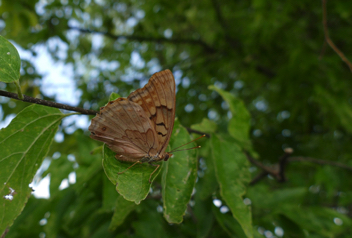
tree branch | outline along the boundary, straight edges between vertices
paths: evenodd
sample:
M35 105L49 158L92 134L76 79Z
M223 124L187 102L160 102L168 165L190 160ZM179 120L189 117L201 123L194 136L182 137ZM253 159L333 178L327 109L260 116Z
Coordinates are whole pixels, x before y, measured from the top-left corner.
M251 163L265 171L266 173L270 174L275 177L277 177L278 173L277 169L270 166L270 167L265 165L259 161L255 159L246 151L244 151L244 152L247 157L247 158Z
M249 184L249 185L253 185L257 183L262 179L266 177L266 176L270 174L265 171L263 171L260 173L253 179L252 180Z
M150 42L154 42L158 43L163 42L169 43L184 44L198 45L202 47L207 51L212 53L216 51L214 49L202 40L184 39L176 39L170 38L170 39L162 37L150 37L131 35L115 35L109 32L87 29L80 28L78 27L68 26L69 31L70 30L76 30L83 33L87 33L91 34L94 33L103 35L116 40L120 38L123 38L136 41L143 42L143 41Z
M333 161L322 160L309 157L291 157L287 160L290 162L308 162L323 165L328 165L337 167L348 170L352 171L352 166L345 165L345 164Z
M63 104L45 100L31 97L29 96L24 95L23 94L24 98L23 100L19 99L17 94L1 90L0 91L0 96L4 96L7 97L26 102L33 103L46 106L62 109L67 110L79 112L79 113L89 115L96 115L97 111L92 110L88 110Z
M262 169L261 173L258 174L250 183L250 185L253 185L270 174L272 176L279 182L286 182L285 170L287 163L292 162L308 162L323 165L328 165L333 166L352 171L352 167L338 162L333 161L321 160L313 158L307 157L289 157L293 152L293 148L286 148L284 151L284 155L279 159L279 163L268 166L263 165L262 163L250 156L248 152L244 151L247 156L247 159L253 164L258 167Z
M219 5L219 1L215 0L212 0L212 4L214 8L217 19L224 32L225 37L226 41L230 44L232 48L237 49L241 48L240 47L240 43L236 40L231 37L228 33L228 30L233 28L228 26L228 25L224 19L221 10L221 6Z
M293 149L291 148L287 148L283 151L285 152L283 156L279 159L279 172L278 176L279 182L284 182L286 181L285 170L286 165L288 161L289 156L293 153Z
M339 56L348 66L351 72L352 72L352 64L345 56L337 47L330 38L329 35L327 21L327 15L326 4L326 0L322 0L323 16L323 26L324 30L325 38L327 42L330 46Z

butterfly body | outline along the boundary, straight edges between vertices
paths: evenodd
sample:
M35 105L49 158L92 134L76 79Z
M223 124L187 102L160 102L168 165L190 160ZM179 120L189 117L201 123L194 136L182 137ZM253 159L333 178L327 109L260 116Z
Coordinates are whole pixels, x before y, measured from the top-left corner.
M116 153L116 159L128 162L146 162L150 163L168 159L172 154L165 152L170 139L174 123L175 113L175 105L176 101L175 96L175 80L170 70L164 70L153 75L144 87L133 92L126 98L119 98L113 101L109 102L106 106L101 108L100 112L92 120L88 130L91 131L90 137L96 140L101 141L106 143L110 149Z

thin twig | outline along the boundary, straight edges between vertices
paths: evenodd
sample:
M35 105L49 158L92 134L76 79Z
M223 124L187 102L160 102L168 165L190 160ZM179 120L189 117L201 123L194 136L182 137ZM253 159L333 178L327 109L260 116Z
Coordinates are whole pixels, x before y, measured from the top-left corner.
M241 46L239 42L231 37L228 33L229 30L233 28L229 26L223 17L224 14L222 13L220 3L219 5L219 1L215 0L212 0L212 4L214 8L215 14L219 23L222 28L224 32L225 39L233 49L237 49L235 50L241 49Z
M201 46L206 50L209 52L215 52L215 49L214 49L202 40L186 39L165 38L163 37L150 37L131 35L116 35L109 32L89 29L85 29L77 27L72 26L68 26L69 31L70 30L76 30L83 33L94 33L104 35L112 39L116 40L120 38L124 38L129 40L133 40L141 42L163 42L181 44L186 44L197 45Z
M323 160L313 158L309 157L291 157L287 160L290 162L308 162L322 165L326 165L333 166L348 170L352 171L352 166L345 165L345 164L333 161Z
M263 171L260 173L253 179L252 180L249 184L249 185L253 185L257 183L262 179L266 177L268 174L269 176L269 173L265 171Z
M279 182L285 182L286 180L285 172L285 168L287 164L289 156L293 153L293 149L291 148L287 148L283 151L285 152L283 156L279 159L279 170L278 177Z
M89 115L95 115L99 112L92 110L88 110L81 108L71 106L63 104L45 100L31 97L23 94L24 98L23 100L19 99L17 94L1 90L0 91L0 96L4 96L7 97L26 102L38 104L51 107L67 110L79 112L79 113Z
M263 165L262 163L250 156L248 152L244 151L247 156L247 159L253 164L263 170L250 182L250 185L254 185L269 174L274 177L277 181L282 182L286 181L285 171L287 163L296 162L308 162L322 165L326 165L333 166L352 171L352 166L345 165L345 164L333 161L322 160L309 157L289 157L293 152L293 148L288 148L284 150L285 154L279 159L279 163L268 166Z
M323 26L324 30L325 38L327 42L330 46L340 57L348 66L351 72L352 72L352 64L345 56L337 47L330 38L329 35L327 21L327 15L326 4L326 0L322 0L323 16Z
M245 155L246 153L247 158L251 163L267 172L268 173L274 176L275 177L277 177L278 171L276 169L265 165L260 162L252 157L247 151L244 151Z

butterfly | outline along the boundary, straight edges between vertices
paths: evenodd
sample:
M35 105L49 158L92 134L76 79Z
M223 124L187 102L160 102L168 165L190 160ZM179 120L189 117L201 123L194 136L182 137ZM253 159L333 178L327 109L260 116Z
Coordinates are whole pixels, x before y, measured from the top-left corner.
M119 98L110 102L105 106L101 108L99 113L92 119L91 124L88 129L91 133L90 138L104 142L110 149L116 153L115 158L121 161L134 162L132 166L137 163L143 163L147 162L153 165L153 162L162 161L166 161L173 155L169 152L165 152L169 143L174 124L176 100L176 87L173 75L169 69L153 74L145 86L133 92L126 98ZM160 165L156 165L157 167L150 176L158 169Z

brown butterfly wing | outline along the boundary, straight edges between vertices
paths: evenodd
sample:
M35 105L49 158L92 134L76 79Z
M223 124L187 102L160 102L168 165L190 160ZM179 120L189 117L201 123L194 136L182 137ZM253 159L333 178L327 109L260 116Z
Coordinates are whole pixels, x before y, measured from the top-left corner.
M144 87L133 92L128 96L128 99L140 105L146 113L148 117L152 123L157 134L157 138L159 146L158 150L162 158L164 155L165 151L170 139L174 124L175 115L176 99L176 90L175 81L172 72L169 70L165 70L160 72L153 74L148 83Z
M124 98L119 98L114 101L109 102L100 112L97 116L93 118L89 127L91 133L90 137L96 140L103 141L108 145L110 149L117 153L116 158L120 160L134 162L139 160L144 157L157 155L159 146L157 134L156 133L154 127L142 107L135 103Z

